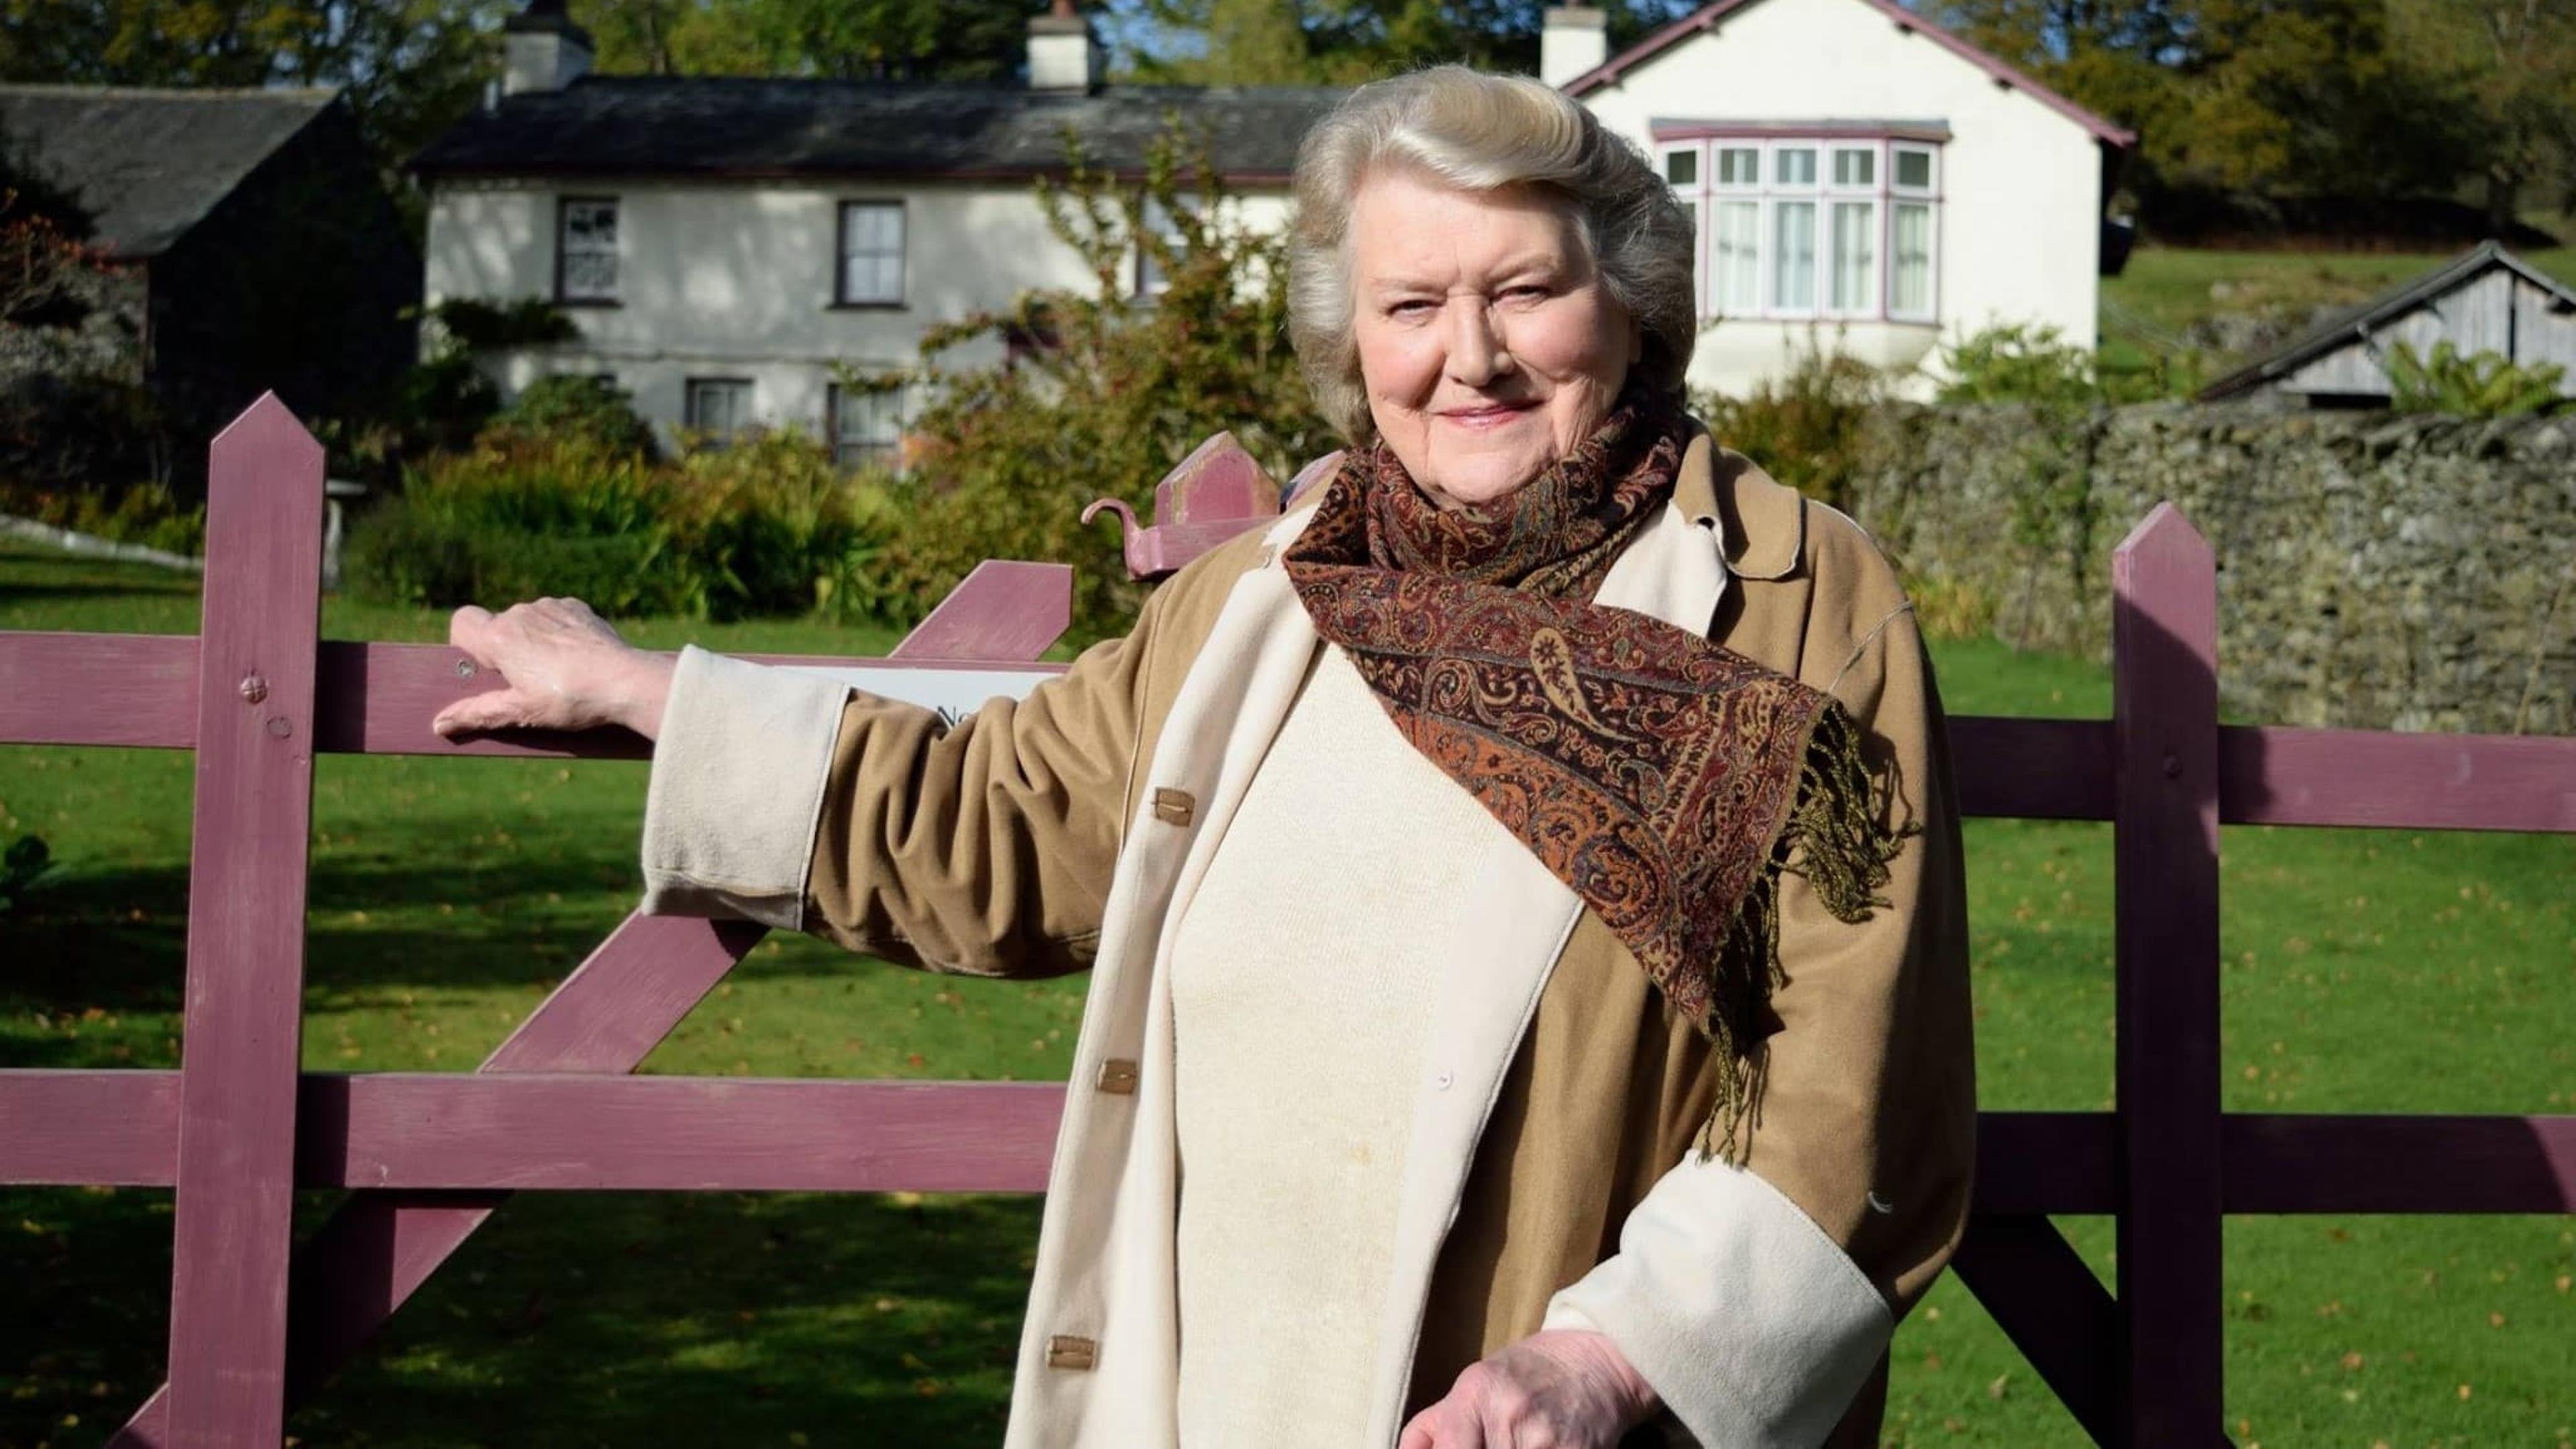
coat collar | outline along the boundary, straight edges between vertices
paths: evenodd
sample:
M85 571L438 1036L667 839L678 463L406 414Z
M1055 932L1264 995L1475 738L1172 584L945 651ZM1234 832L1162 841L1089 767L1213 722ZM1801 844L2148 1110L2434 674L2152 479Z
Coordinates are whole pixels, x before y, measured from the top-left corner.
M1720 447L1707 432L1694 424L1677 479L1673 504L1687 519L1718 532L1729 571L1744 580L1771 581L1787 578L1798 569L1803 552L1805 512L1803 494L1779 484L1742 454Z

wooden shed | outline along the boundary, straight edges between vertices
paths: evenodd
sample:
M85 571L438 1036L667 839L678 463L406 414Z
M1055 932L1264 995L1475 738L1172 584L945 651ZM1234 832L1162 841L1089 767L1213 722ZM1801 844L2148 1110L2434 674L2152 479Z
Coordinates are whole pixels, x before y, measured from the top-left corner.
M2565 369L2559 390L2576 398L2576 290L2538 271L2491 240L2447 264L2361 306L2330 319L2277 352L2209 385L2197 395L2201 401L2274 397L2320 407L2385 406L2392 390L2382 361L2400 340L2410 344L2418 356L2428 355L2437 342L2448 341L2463 355L2495 354L2524 367L2553 363Z

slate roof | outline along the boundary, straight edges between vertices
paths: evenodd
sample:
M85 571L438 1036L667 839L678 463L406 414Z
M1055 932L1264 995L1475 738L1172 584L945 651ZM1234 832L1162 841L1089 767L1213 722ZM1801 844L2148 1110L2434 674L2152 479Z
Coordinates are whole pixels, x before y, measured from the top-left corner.
M480 175L1024 177L1062 169L1064 128L1081 136L1089 163L1124 172L1143 170L1148 144L1175 112L1189 131L1205 130L1213 162L1229 180L1284 182L1292 172L1299 139L1345 92L1329 88L1113 86L1086 93L1031 91L1015 86L760 78L584 76L561 90L510 95L462 120L415 157L411 165L425 177Z
M116 257L147 258L165 251L235 189L260 164L334 102L336 90L159 90L68 86L0 85L0 141L13 161L73 195L91 218L92 242Z
M2269 355L2207 385L2194 398L2199 401L2216 401L2237 396L2295 371L2330 350L2367 336L2422 304L2450 292L2494 267L2507 269L2554 298L2561 307L2576 308L2576 289L2535 269L2494 240L2488 240L2448 262L2366 302L2333 315Z

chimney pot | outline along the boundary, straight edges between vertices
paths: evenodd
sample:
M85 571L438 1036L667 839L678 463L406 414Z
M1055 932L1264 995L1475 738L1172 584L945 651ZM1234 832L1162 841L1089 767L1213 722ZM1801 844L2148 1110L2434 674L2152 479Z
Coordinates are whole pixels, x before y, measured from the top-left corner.
M1029 88L1036 91L1087 92L1099 83L1105 70L1101 50L1087 20L1077 12L1071 0L1055 0L1049 12L1028 20L1027 59Z
M1582 75L1601 66L1607 59L1607 16L1605 10L1591 6L1554 5L1544 10L1540 78L1551 86L1562 87Z
M589 72L594 55L590 34L571 20L564 0L530 0L525 9L504 22L505 60L502 94L559 90Z

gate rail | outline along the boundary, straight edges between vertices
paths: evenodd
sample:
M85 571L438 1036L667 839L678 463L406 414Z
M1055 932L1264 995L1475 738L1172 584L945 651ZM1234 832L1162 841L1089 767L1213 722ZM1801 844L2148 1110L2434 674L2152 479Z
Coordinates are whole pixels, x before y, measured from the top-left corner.
M0 1071L0 1183L176 1188L169 1380L110 1442L130 1446L277 1445L287 1407L315 1390L512 1192L577 1190L1042 1191L1065 1088L1051 1085L628 1076L764 934L759 926L634 915L617 929L471 1074L299 1072L300 994L313 757L318 753L640 758L650 746L621 732L448 743L428 729L439 706L489 685L458 651L440 646L318 641L323 454L273 396L247 410L213 445L201 636L0 633L0 743L189 748L198 752L181 1069ZM1982 1114L1975 1215L1953 1266L2093 1437L2107 1446L2222 1442L2222 1213L2552 1213L2576 1210L2576 1116L2405 1116L2223 1113L2220 1109L2217 828L2223 824L2576 832L2576 740L2220 726L2217 717L2214 560L2203 537L2168 503L2140 523L2114 554L2114 716L2109 722L1959 717L1949 723L1962 809L1967 815L2112 821L2116 845L2116 1110ZM987 562L886 660L793 662L1029 669L1069 621L1069 569ZM2105 1292L2047 1215L2108 1213L2118 1220L2118 1296ZM289 1243L294 1187L357 1190L315 1237ZM1224 531L1195 516L1190 551Z

